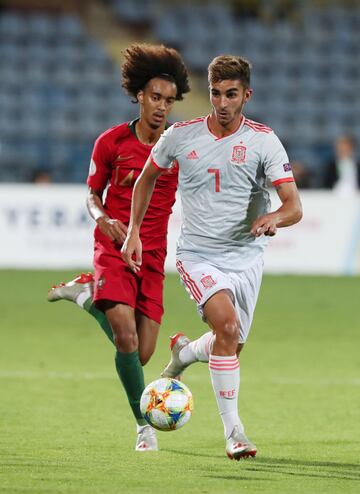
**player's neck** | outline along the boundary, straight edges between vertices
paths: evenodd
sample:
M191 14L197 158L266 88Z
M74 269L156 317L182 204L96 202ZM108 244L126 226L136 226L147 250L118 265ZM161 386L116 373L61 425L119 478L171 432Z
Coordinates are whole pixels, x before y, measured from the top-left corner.
M135 128L136 136L139 141L143 144L148 145L153 145L157 142L164 130L166 126L162 126L157 129L153 129L140 118L136 123Z
M211 113L208 122L209 129L216 137L221 138L225 137L232 134L238 130L240 126L243 119L243 115L241 113L232 121L227 125L222 125L217 119L214 113Z

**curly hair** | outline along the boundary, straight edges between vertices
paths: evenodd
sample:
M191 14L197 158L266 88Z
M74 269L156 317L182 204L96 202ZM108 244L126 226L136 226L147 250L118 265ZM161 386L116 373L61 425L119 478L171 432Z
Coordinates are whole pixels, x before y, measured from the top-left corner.
M208 68L208 80L209 84L218 82L224 80L240 80L245 88L249 88L250 84L250 72L252 67L249 61L242 57L229 55L222 55L213 59Z
M153 78L158 77L174 82L177 88L176 100L183 100L183 94L190 91L187 69L178 51L163 45L152 45L143 43L139 44L136 43L129 46L124 52L124 61L121 68L122 80L122 86L130 96L133 96L137 101L137 95L139 91L144 89L147 83Z

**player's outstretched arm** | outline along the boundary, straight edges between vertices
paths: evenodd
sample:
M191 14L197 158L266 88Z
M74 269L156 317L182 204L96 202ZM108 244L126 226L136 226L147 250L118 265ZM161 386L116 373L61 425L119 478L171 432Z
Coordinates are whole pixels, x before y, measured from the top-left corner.
M124 260L134 272L139 271L142 261L142 246L139 233L141 224L151 199L156 180L161 173L161 170L153 164L151 157L149 157L140 176L138 178L134 186L132 198L131 214L127 236L121 251ZM133 254L135 254L135 261L133 258Z
M108 236L110 239L119 243L123 243L126 237L127 229L126 225L119 220L115 219L111 219L106 213L103 207L102 196L103 191L97 191L89 187L87 199L87 207L91 216L97 223L102 233Z
M251 233L256 237L263 235L261 234L272 236L276 234L277 228L290 226L300 221L302 217L302 207L298 191L295 182L286 182L279 185L276 189L282 204L279 209L271 213L262 216L255 220L252 226Z

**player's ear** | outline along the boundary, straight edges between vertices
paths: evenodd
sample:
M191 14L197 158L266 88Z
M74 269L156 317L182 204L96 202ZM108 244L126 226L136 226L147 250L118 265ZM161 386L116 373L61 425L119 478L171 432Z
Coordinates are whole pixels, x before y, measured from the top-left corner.
M245 102L249 101L252 95L253 91L253 90L249 88L245 90Z
M143 90L140 90L137 94L137 98L138 102L142 104L143 102L144 95Z

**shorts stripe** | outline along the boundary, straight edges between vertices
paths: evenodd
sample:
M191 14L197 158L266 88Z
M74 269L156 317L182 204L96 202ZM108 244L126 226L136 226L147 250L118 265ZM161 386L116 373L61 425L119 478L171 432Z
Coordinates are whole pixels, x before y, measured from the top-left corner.
M202 294L195 282L185 270L183 266L181 261L178 260L176 263L176 266L181 277L185 284L196 301L199 304L202 297Z
M192 296L193 296L197 303L201 303L200 302L202 295L197 286L194 280L192 280L190 276L185 270L182 266L177 264L177 268L181 277L185 284L188 288Z

